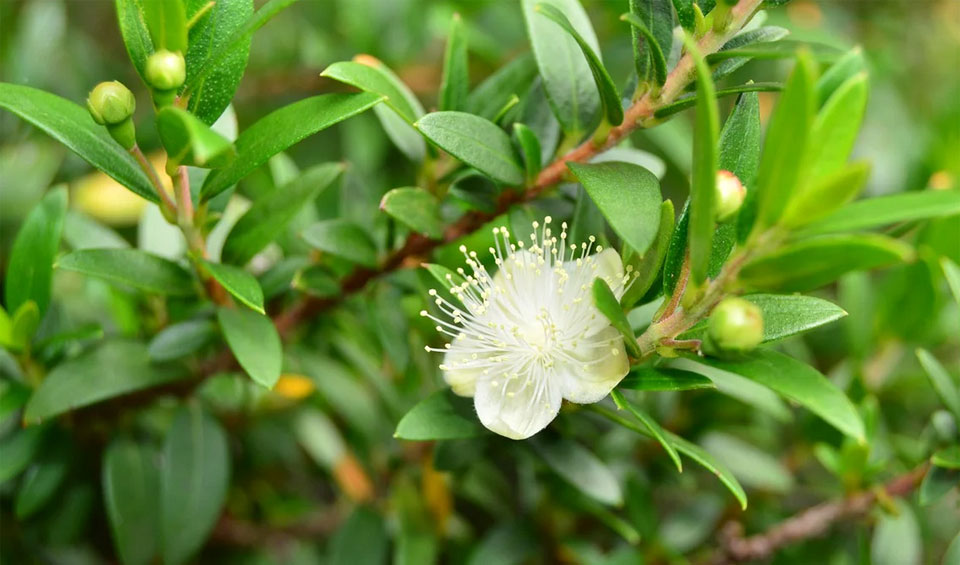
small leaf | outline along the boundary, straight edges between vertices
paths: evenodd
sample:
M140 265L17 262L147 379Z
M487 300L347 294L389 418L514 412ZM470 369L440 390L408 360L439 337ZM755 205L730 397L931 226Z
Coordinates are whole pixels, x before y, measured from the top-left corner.
M768 82L751 82L745 84L733 87L717 89L715 93L717 99L735 94L739 94L755 92L780 92L784 86L780 83ZM661 106L653 113L656 118L664 118L692 107L696 104L697 95L695 93L679 97L673 102Z
M836 47L822 43L790 40L782 40L771 42L761 42L716 52L708 55L707 62L712 65L727 60L745 58L762 60L792 58L801 53L806 53L811 61L828 62L834 62L841 57L842 51Z
M921 506L929 506L936 503L951 490L955 489L960 482L960 470L949 469L936 466L931 466L925 475L918 489L919 492L918 501ZM957 562L947 560L946 556L942 563L947 565Z
M514 138L521 151L526 171L526 181L527 185L533 184L542 167L541 154L541 146L535 132L523 123L517 122L513 125Z
M187 48L187 37L186 18L184 6L184 2L180 1L156 0L141 0L144 20L150 33L153 45L156 50L165 49L171 51L185 52Z
M468 399L454 395L448 388L433 393L421 401L407 412L398 423L394 436L400 439L421 441L472 438L486 433L476 417L472 402Z
M790 34L789 30L776 26L765 26L760 28L742 32L736 35L724 44L719 51L725 51L747 46L778 41ZM750 61L752 57L737 57L723 60L714 66L713 77L715 81L729 75Z
M467 94L469 89L469 74L467 52L467 38L460 15L455 13L452 20L445 50L442 79L439 96L439 109L444 111L451 110L465 110Z
M866 162L858 162L847 165L831 174L827 174L803 189L788 206L782 221L784 226L794 228L808 224L831 214L853 200L863 187L870 173L870 165Z
M754 294L743 297L761 308L764 328L763 342L767 343L777 341L821 327L847 315L846 311L831 302L814 297L798 295ZM706 322L697 325L680 335L680 339L701 339L706 328Z
M148 354L151 361L156 362L170 361L181 358L196 352L205 346L211 343L216 335L216 327L210 320L192 320L171 325L156 334L151 341L148 348Z
M160 485L158 464L160 456L152 447L125 439L118 439L111 442L104 455L102 470L102 485L104 496L104 505L109 522L115 547L124 565L148 565L155 556L158 548L158 532L160 509L159 491Z
M176 263L158 256L143 251L131 249L87 249L74 251L64 256L57 262L56 267L63 270L78 272L113 282L131 286L149 292L167 295L189 296L195 294L194 280L190 273Z
M844 82L827 101L816 117L812 125L810 150L807 155L804 174L813 180L837 172L846 163L860 129L867 103L868 82L866 73L861 73Z
M674 230L675 215L672 201L666 199L661 203L660 212L660 220L657 235L645 253L638 258L638 253L632 253L625 262L633 266L637 277L631 282L621 298L621 305L626 311L631 308L646 295L658 279Z
M642 368L634 367L618 385L618 389L622 389L646 391L679 391L705 389L715 389L716 385L710 379L693 372L677 369L648 367Z
M179 367L150 365L146 346L138 342L116 340L107 342L77 358L58 364L46 377L28 402L23 415L24 424L35 424L63 413L121 395L175 381L187 376Z
M669 9L667 0L631 0L630 5L631 13L623 14L620 19L630 24L632 28L634 55L638 78L643 82L653 81L661 87L665 82L667 74L665 58L662 47L672 47L672 13Z
M590 451L574 441L561 438L549 441L538 438L529 442L533 449L547 464L555 472L562 478L585 494L604 504L618 506L623 503L622 489L612 471Z
M440 217L439 204L436 197L425 190L415 187L395 188L386 193L380 203L379 208L414 231L421 233L432 239L443 239L444 226Z
M46 429L38 426L12 431L0 440L0 451L3 455L0 459L0 484L4 484L24 471L33 460L43 444Z
M861 47L857 46L846 53L831 65L822 75L817 83L818 107L822 107L840 86L856 75L867 70L866 62L863 55Z
M960 190L929 190L925 191L898 193L893 195L864 199L851 203L832 214L804 228L801 234L805 235L862 230L903 222L914 221L960 214Z
M946 408L960 421L960 389L947 371L932 354L930 354L927 350L918 348L916 354L929 379L931 384Z
M52 454L48 449L27 471L17 491L14 506L17 519L22 520L28 518L44 508L54 496L66 477L69 467L68 453L63 446L55 446L56 451Z
M0 108L6 109L39 128L74 152L93 166L116 180L122 185L149 201L160 202L150 181L131 155L112 139L106 129L94 122L86 108L52 94L26 86L0 83Z
M157 113L157 129L162 143L168 154L168 171L171 164L193 166L207 168L222 168L231 162L236 156L236 151L230 142L187 111L173 106L167 106Z
M179 410L167 435L163 451L160 487L160 529L161 537L160 552L166 565L179 565L188 561L202 546L220 514L225 501L230 477L230 457L226 434L216 420L204 412L198 403L192 403Z
M740 483L729 469L713 457L709 452L690 442L668 431L665 434L677 450L695 461L710 471L721 481L734 496L740 504L742 510L747 509L747 496Z
M644 254L657 236L659 227L661 200L659 180L647 170L639 166L620 162L609 162L593 164L582 164L570 162L568 166L581 183L616 233L639 254Z
M377 252L373 242L367 234L360 226L343 219L335 219L313 223L302 232L302 237L309 245L320 250L369 267L375 267L377 263Z
M931 463L936 466L953 470L960 469L960 446L954 445L954 446L942 449L934 453L931 458Z
M223 261L239 265L244 265L271 242L275 240L283 233L287 226L306 205L316 199L318 195L332 185L345 169L343 163L325 163L308 169L295 179L257 199L232 228L226 240L222 253Z
M642 357L642 353L639 349L634 333L621 307L619 302L606 281L598 277L594 279L592 287L593 302L597 309L610 321L611 325L621 333L627 350L632 357L638 358Z
M855 407L839 388L815 369L786 355L763 348L744 360L722 360L711 358L704 358L699 361L716 368L743 376L775 391L786 398L801 404L846 435L861 442L865 441L864 426Z
M697 100L693 147L693 169L690 196L688 234L689 258L691 280L698 285L707 278L712 249L716 222L716 181L718 166L718 155L719 119L714 87L709 70L692 38L687 37L685 42L688 54L693 58L696 71Z
M598 55L599 50L594 48L578 31L568 19L562 10L552 4L542 2L534 5L534 11L540 13L556 23L575 40L588 64L600 98L602 112L608 124L617 126L622 123L624 116L620 95L609 74Z
M12 320L10 330L10 343L16 348L22 350L26 349L40 324L41 319L39 309L33 299L26 302L22 303L15 313Z
M204 200L208 200L228 188L266 162L269 158L305 138L368 109L380 102L381 98L373 94L362 93L358 94L328 94L311 97L283 107L262 118L244 131L234 143L238 157L227 167L214 171L205 179L201 192Z
M424 136L439 147L458 159L497 181L509 185L522 185L525 177L523 169L519 163L508 135L492 122L480 117L461 112L433 112L422 117L415 125Z
M67 207L67 189L62 187L48 192L26 217L12 245L6 270L4 294L6 307L9 312L14 314L28 301L34 302L40 316L45 313L50 301L54 260L58 251Z
M648 431L650 435L662 446L676 466L679 473L683 471L681 460L674 447L666 438L663 430L660 426L652 417L629 402L619 390L616 389L611 392L611 396L619 410L626 410L632 414Z
M270 318L253 311L242 309L220 308L217 312L219 324L227 343L240 365L254 381L270 390L280 377L282 365L282 347L279 335Z
M471 113L491 120L508 101L511 96L521 94L529 90L530 84L537 74L537 68L532 57L527 53L514 59L490 75L471 92L467 99L467 111Z
M768 388L736 373L720 369L684 358L679 358L667 362L669 368L695 372L704 376L712 381L720 393L740 401L750 406L780 422L789 422L792 418L792 414L789 408L777 394Z
M746 264L740 273L739 280L748 287L762 290L771 289L790 292L810 290L832 282L847 272L885 267L909 260L915 254L910 246L898 240L876 234L852 234L848 235L824 236L805 240L785 246L772 253L758 258Z
M130 243L114 230L80 212L73 210L68 210L64 219L63 239L69 247L75 250L80 249L103 248L130 248Z
M232 295L243 304L261 314L265 314L263 293L259 283L254 276L242 269L231 265L201 260L214 279L218 282Z
M538 14L534 8L543 0L522 0L522 7L528 35L550 107L564 131L572 138L579 138L593 128L596 122L601 103L589 65L575 39L554 23ZM550 0L549 4L559 9L596 54L599 50L599 44L586 12L577 0Z
M145 70L146 60L155 49L144 19L140 0L115 0L115 4L119 26L128 55L137 72L141 77L145 77Z

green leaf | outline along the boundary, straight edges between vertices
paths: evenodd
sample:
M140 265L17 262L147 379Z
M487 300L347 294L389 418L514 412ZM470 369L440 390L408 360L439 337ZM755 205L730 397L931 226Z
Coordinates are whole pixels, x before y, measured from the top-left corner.
M766 26L759 28L742 32L734 36L721 47L720 52L747 46L778 41L790 34L789 30L776 26ZM715 81L729 75L750 61L752 57L737 57L725 59L714 66L713 77Z
M55 266L60 269L82 273L87 275L130 286L149 292L167 295L187 296L194 295L196 291L192 275L177 263L143 251L131 249L87 249L74 251L60 258Z
M852 77L840 86L829 99L817 115L812 126L810 148L806 158L804 174L811 179L817 179L836 172L845 164L851 152L862 122L867 102L868 84L867 76L865 72Z
M179 0L172 1L168 0L140 0L143 11L143 17L150 34L155 50L165 49L171 51L185 52L187 48L187 37L186 18L184 6L184 2Z
M231 162L236 156L236 151L229 141L211 129L196 117L184 110L173 106L167 106L157 113L157 129L162 143L168 154L168 170L171 165L186 165L207 168L222 168Z
M279 335L270 318L256 312L244 309L219 308L217 312L220 328L228 345L240 365L254 381L268 389L272 388L280 377L282 366L282 347Z
M749 487L775 493L785 494L794 487L794 480L789 470L776 458L765 451L732 435L711 430L700 440L700 444L724 463L741 482Z
M960 469L960 446L954 445L954 446L942 449L934 453L931 458L931 463L936 466L949 469Z
M693 147L693 168L690 195L688 234L689 258L691 281L698 285L706 279L713 246L713 240L716 222L716 181L718 166L719 113L716 101L715 89L708 67L701 56L694 40L688 36L685 41L687 52L693 59L696 71L697 100Z
M923 542L920 528L915 515L909 504L902 500L892 499L890 504L894 507L891 513L884 512L880 514L874 529L870 547L870 564L875 565L901 565L911 563L921 563L923 554Z
M715 475L729 490L740 504L742 510L747 509L747 496L740 483L730 470L707 451L696 445L666 430L665 434L677 450L698 463Z
M79 249L102 248L130 248L130 243L114 230L80 212L73 210L69 210L64 218L63 239L69 247L75 250Z
M380 203L379 208L414 231L424 234L430 238L439 240L443 238L444 226L440 216L439 203L434 195L418 187L406 187L393 189L386 193Z
M353 62L340 62L330 65L320 75L350 85L365 91L386 97L383 104L375 106L374 110L391 141L406 155L413 160L420 161L425 156L426 147L424 139L411 125L424 114L423 107L410 89L391 70L378 60L368 55L357 56Z
M605 463L581 445L571 440L560 438L548 441L539 438L529 442L533 449L547 464L553 471L570 484L585 494L604 504L618 506L623 503L622 490L615 476Z
M291 287L302 291L319 298L325 298L337 296L341 293L341 287L337 281L325 267L318 265L312 265L304 268L298 271L291 282Z
M176 381L187 376L179 367L154 365L149 362L146 346L138 342L116 340L105 342L97 348L74 359L59 364L47 375L26 406L23 416L24 424L34 424L69 411L132 392Z
M34 301L41 316L46 310L51 298L53 263L59 249L60 241L67 205L67 191L64 186L48 192L26 217L12 245L6 270L4 295L6 310L15 314L27 301Z
M466 279L454 271L442 265L426 263L422 265L445 289L449 289L454 285L461 285Z
M672 201L664 200L660 207L660 220L657 234L650 246L638 259L638 253L634 253L625 261L629 264L633 265L636 276L621 298L621 305L628 310L646 295L656 282L661 270L674 230L675 215Z
M143 78L145 74L146 59L153 53L154 48L150 34L145 24L141 7L141 0L115 0L115 5L119 26L128 55L138 74Z
M846 53L831 65L822 75L817 83L818 107L822 107L840 86L856 75L866 71L867 67L861 47L857 46Z
M807 151L810 144L810 133L814 118L816 101L815 86L815 66L809 55L802 53L798 56L796 65L775 108L766 133L761 160L757 174L756 219L755 230L767 228L778 221L797 188Z
M326 163L312 167L290 182L257 199L232 228L226 240L222 253L223 261L240 265L244 265L271 242L278 238L297 214L310 202L316 199L319 194L332 185L345 169L345 165L341 163Z
M664 434L664 430L660 426L652 417L629 402L619 390L615 389L611 392L611 396L619 410L626 410L634 416L648 431L650 436L660 443L677 468L678 472L683 472L681 460L674 447L667 439Z
M195 29L203 38L210 37L213 44L209 49L209 53L199 65L196 74L188 75L184 92L191 93L197 92L210 76L212 82L218 82L218 76L236 76L238 65L237 61L242 59L245 68L251 35L280 12L298 0L271 0L266 3L241 26L236 28L225 38L212 41L213 36L199 33L207 28L201 26L219 24L231 27L236 26L232 18L217 19L208 23L207 18L213 19L210 13L198 23L199 29ZM239 72L242 76L243 68L239 68ZM215 27L211 29L211 34L216 31ZM221 92L230 90L224 87ZM220 2L226 4L238 2ZM207 120L205 115L202 119Z
M738 400L770 416L779 422L789 422L792 418L792 414L787 406L778 395L768 388L738 374L728 371L721 370L690 359L680 358L669 362L668 367L682 370L695 372L709 378L715 385L718 391L725 395Z
M367 507L359 506L333 536L330 542L330 559L324 562L334 565L381 564L387 562L388 551L390 539L383 518L375 511Z
M525 177L523 168L518 161L509 137L505 132L493 123L483 118L462 112L433 112L422 117L415 125L424 136L439 147L463 162L499 182L510 185L522 185Z
M719 273L742 232L745 237L753 218L756 193L755 188L761 150L761 133L759 97L756 93L748 93L741 96L725 123L720 135L719 146L719 168L731 172L740 179L747 193L735 220L725 222L719 226L715 235L707 276L714 277Z
M673 0L673 4L677 14L680 25L685 30L693 30L695 22L694 4L694 0Z
M452 19L444 55L443 72L439 95L439 109L444 111L449 110L464 110L466 106L466 100L469 88L469 74L467 52L467 38L460 15L455 13Z
M624 313L619 302L606 281L598 277L594 279L592 287L593 302L597 309L610 321L611 325L621 333L627 350L632 357L638 358L642 357L642 353L639 349L633 330Z
M346 454L346 447L344 440L336 426L323 411L310 407L306 407L297 414L294 422L293 429L299 442L317 465L326 470L333 470Z
M33 299L26 302L22 303L15 313L11 323L9 340L11 345L17 349L23 350L26 349L40 324L41 319L39 309Z
M56 451L51 454L48 449L41 459L28 469L16 493L14 508L17 520L25 520L46 506L54 496L66 477L69 467L68 454L63 446L57 446Z
M159 198L146 174L140 169L134 158L111 138L106 128L95 123L86 108L58 96L26 86L0 83L0 106L19 116L39 128L74 152L93 166L116 180L122 185L149 201L159 202Z
M799 403L846 435L861 442L865 441L864 426L855 407L839 388L815 369L786 355L770 350L762 349L747 358L740 360L722 360L711 358L704 358L699 362L745 377L771 389L788 399Z
M715 389L716 385L709 379L696 373L679 369L644 367L634 367L618 385L619 389L647 391L679 391L705 389Z
M523 0L522 5L528 35L550 107L564 130L571 138L578 138L590 131L596 122L601 103L590 68L575 39L554 23L536 13L535 8L542 0ZM559 9L596 54L601 50L586 12L577 0L550 0L549 4Z
M672 48L674 20L673 11L670 0L630 0L629 5L630 13L620 17L635 26L631 29L635 67L639 81L643 83L655 80L657 85L663 85L666 77L666 63L664 53Z
M924 369L934 389L947 409L960 421L960 389L945 368L931 353L924 349L918 348L915 352L920 363Z
M513 124L514 138L521 151L526 171L526 181L527 185L533 184L542 167L541 147L540 142L535 132L523 123L517 122Z
M575 40L588 64L600 98L602 113L605 117L608 124L617 126L622 123L624 116L620 95L609 74L598 55L599 50L594 48L578 31L570 21L558 7L550 3L541 2L534 6L534 11L545 16L557 24Z
M186 68L186 83L192 85L187 109L207 125L214 123L230 103L245 72L249 54L251 32L245 34L241 32L254 13L254 0L217 1L189 30L189 48L185 52ZM186 0L186 11L188 18L192 19L208 4L209 0ZM222 49L227 49L215 61L209 58ZM205 72L205 77L195 82L194 77ZM283 8L291 2L283 0Z
M638 254L644 254L658 235L662 201L658 179L646 169L636 165L620 162L608 162L593 164L582 164L570 162L568 166L584 187L592 200L596 204L615 232Z
M960 471L936 466L931 466L925 475L918 489L919 492L918 501L921 506L929 506L936 503L951 490L957 487L960 482ZM946 565L956 563L956 560L952 561L947 560L946 555L942 563ZM956 542L952 545L959 545ZM960 533L957 538L960 539ZM959 553L956 557L960 557Z
M940 257L940 265L956 302L960 305L960 266L959 266L947 257Z
M216 327L210 320L191 320L171 325L156 334L150 342L148 349L148 354L151 361L158 362L170 361L181 358L196 352L212 342L216 334Z
M20 474L31 463L43 444L46 430L47 429L37 426L13 431L0 440L0 452L4 453L0 460L0 484L3 484Z
M842 51L834 46L820 43L790 40L755 43L736 48L718 51L709 55L706 60L710 65L728 60L743 58L764 60L790 58L805 53L812 61L833 62L841 57Z
M784 226L794 228L808 224L831 214L853 200L863 187L870 173L870 165L866 162L859 162L849 164L830 174L825 175L805 188L792 200L784 214L782 221Z
M751 82L745 84L716 90L715 97L719 99L730 95L757 92L778 92L782 90L784 86L780 83L770 82ZM696 93L693 93L679 97L673 102L659 107L654 113L654 117L658 118L664 118L692 107L696 104L697 97Z
M309 245L320 250L368 267L375 267L377 263L377 251L373 242L367 234L360 226L343 219L318 221L306 228L302 233L302 237Z
M467 99L467 111L471 113L491 120L507 102L511 96L523 94L529 90L531 82L537 74L537 67L531 55L525 54L518 57L501 67L482 82L470 93Z
M814 297L798 295L784 295L756 294L743 297L758 306L762 310L764 325L764 342L769 342L800 334L833 322L847 315L846 311L831 302Z
M105 510L110 524L114 544L123 565L148 565L157 553L160 506L159 496L160 482L158 465L159 453L148 445L135 443L128 439L115 439L109 446L104 455L102 470L102 484Z
M746 264L740 273L739 280L748 287L763 290L774 289L788 292L810 290L832 282L847 272L885 267L910 260L914 253L910 246L898 240L877 234L852 234L816 237L787 245L770 254L762 256Z
M400 439L421 441L472 438L486 433L476 417L472 402L468 399L457 396L449 389L443 389L433 393L421 401L407 412L398 423L394 436Z
M32 391L29 387L16 381L6 380L0 380L0 421L4 421L15 412L24 406L28 400ZM0 309L0 315L2 315L2 309Z
M928 219L960 214L960 190L929 190L902 193L886 196L859 200L844 207L832 214L804 228L802 235L864 230L891 224Z
M241 268L231 265L202 260L204 265L216 281L220 283L227 291L243 304L261 314L265 314L263 293L259 283L255 277Z
M235 142L237 157L230 166L212 172L205 180L200 193L206 201L225 190L266 162L270 158L303 139L339 122L369 109L382 99L376 95L367 93L354 94L328 94L311 97L283 107L265 116L241 133Z
M199 403L191 403L179 410L166 437L161 468L160 495L160 551L165 565L178 565L186 562L201 548L219 516L226 498L230 475L230 457L226 434L216 420L204 412Z

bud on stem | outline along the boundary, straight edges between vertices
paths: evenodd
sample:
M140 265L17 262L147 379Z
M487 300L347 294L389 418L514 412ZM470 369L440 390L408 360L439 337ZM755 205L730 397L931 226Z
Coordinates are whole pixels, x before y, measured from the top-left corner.
M88 96L87 103L87 108L95 122L106 127L111 136L128 151L136 144L135 129L132 119L136 104L134 95L126 86L116 80L108 82L102 82L95 86Z
M172 104L179 89L184 84L186 71L184 56L179 52L173 52L166 50L160 50L153 53L147 60L144 74L147 82L153 89L154 104L158 109Z
M740 180L735 175L728 171L724 170L720 170L717 174L716 187L716 221L721 223L730 219L738 212L746 196L746 191Z
M758 346L763 340L763 319L761 310L756 305L741 298L732 297L725 299L715 307L708 321L707 338L704 345L707 352L712 354L728 352L733 353L743 353L751 350Z

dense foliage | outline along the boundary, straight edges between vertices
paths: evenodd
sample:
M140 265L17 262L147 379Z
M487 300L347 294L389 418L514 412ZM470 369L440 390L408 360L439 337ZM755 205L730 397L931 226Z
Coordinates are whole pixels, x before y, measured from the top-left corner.
M9 563L719 563L761 560L788 563L960 564L960 187L960 85L947 59L957 6L949 0L914 5L761 0L483 1L116 0L114 4L36 0L0 4L3 55L0 225L3 278L0 330L0 556ZM897 35L914 25L924 37Z

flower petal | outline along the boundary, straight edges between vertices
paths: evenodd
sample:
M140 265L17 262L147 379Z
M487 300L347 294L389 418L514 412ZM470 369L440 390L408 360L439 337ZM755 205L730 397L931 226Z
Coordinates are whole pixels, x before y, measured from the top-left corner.
M597 266L595 276L604 279L613 291L617 298L621 297L624 291L622 282L622 278L624 274L624 268L621 257L615 249L611 248L607 248L592 257Z
M607 396L610 392L629 372L629 362L620 333L611 326L607 326L575 349L567 352L578 363L566 363L559 372L560 386L563 398L575 403L586 404L598 402ZM616 349L616 354L611 352Z
M478 360L473 358L473 354L468 352L477 348L478 342L461 336L452 342L444 355L442 367L444 380L450 385L454 393L460 396L473 397L477 380L482 375L483 367L477 367Z
M560 388L552 375L547 375L538 383L532 378L528 386L524 386L526 379L522 376L511 379L483 379L476 386L475 405L479 418L485 427L498 434L513 439L525 439L544 429L558 414L562 399Z

